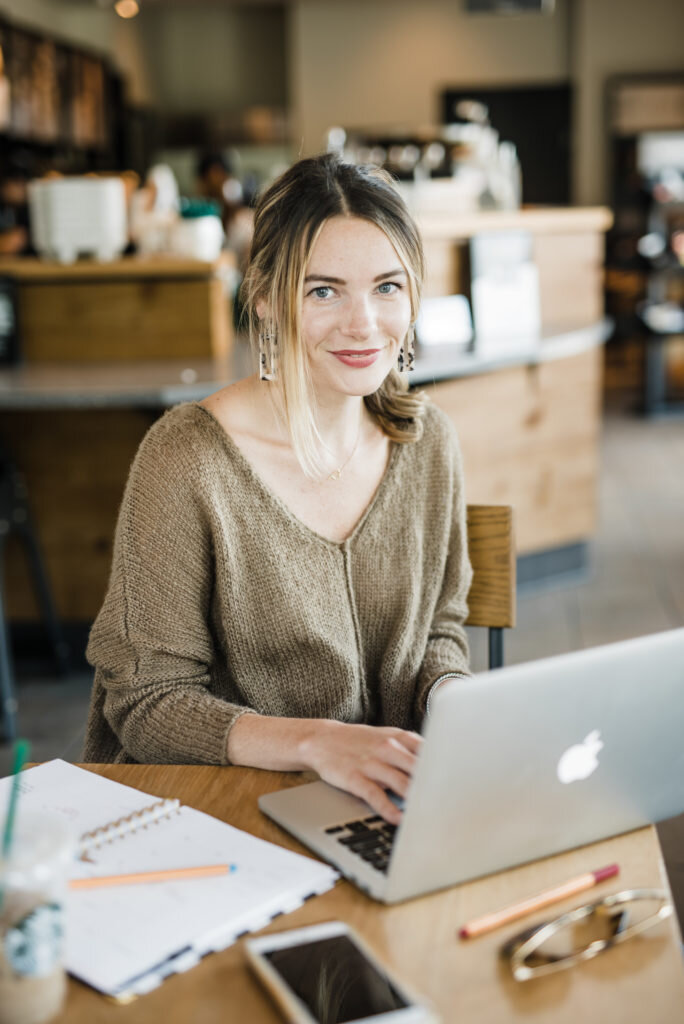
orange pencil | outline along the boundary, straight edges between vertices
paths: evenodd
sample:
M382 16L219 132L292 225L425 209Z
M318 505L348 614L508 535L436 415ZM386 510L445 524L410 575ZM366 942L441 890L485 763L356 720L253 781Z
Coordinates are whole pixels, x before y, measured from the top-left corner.
M561 885L545 891L528 899L512 905L500 911L483 916L468 923L460 929L459 935L462 939L478 936L540 909L586 890L609 878L613 877L619 873L619 865L613 864L601 869L581 875Z
M134 884L163 882L206 877L213 877L235 871L237 866L230 864L213 865L127 874L76 879L69 881L69 889L78 890Z

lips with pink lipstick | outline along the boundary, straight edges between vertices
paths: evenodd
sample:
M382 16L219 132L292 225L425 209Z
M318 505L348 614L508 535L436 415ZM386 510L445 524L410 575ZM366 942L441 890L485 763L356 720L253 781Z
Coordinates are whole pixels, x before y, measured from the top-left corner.
M330 353L347 366L359 368L364 368L370 366L376 361L382 349L368 349L362 350L348 349L346 350L337 350Z

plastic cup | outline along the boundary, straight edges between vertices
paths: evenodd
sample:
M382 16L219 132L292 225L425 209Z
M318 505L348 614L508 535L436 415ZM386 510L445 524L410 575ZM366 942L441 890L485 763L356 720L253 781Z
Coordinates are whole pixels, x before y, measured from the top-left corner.
M0 859L0 1024L42 1024L55 1016L63 1005L66 989L64 962L65 901L68 866L73 857L75 844L66 824L58 818L23 816L19 809L11 850L7 859Z

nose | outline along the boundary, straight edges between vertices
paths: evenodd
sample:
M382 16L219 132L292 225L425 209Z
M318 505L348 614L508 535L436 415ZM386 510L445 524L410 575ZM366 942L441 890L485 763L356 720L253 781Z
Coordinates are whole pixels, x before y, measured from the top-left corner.
M351 298L347 317L342 332L346 336L361 339L368 338L373 332L375 325L375 318L370 301L365 295Z

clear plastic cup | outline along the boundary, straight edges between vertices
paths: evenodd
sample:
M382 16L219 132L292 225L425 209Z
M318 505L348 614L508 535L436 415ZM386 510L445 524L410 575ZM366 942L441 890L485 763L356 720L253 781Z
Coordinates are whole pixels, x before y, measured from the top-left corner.
M22 815L19 809L10 856L0 863L0 1024L42 1024L55 1016L62 1007L66 990L64 962L65 899L68 866L74 855L74 838L66 823L55 817Z

